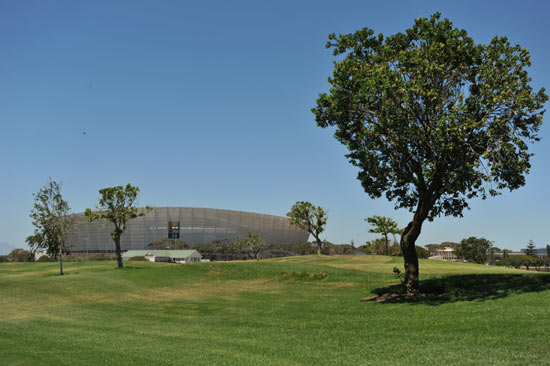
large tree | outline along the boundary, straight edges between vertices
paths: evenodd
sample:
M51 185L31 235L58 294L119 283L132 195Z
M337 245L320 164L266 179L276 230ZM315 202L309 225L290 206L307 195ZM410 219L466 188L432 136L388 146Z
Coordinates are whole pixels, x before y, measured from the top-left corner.
M489 250L492 246L492 242L484 238L468 237L470 238L463 239L455 250L456 256L470 262L473 262L481 264L485 264L487 261L487 255Z
M385 255L389 255L388 234L393 234L391 235L401 234L402 230L398 226L397 222L389 217L386 217L374 215L364 220L373 226L368 232L375 233L379 233L383 235L385 240Z
M314 206L312 203L305 201L297 201L291 208L290 212L286 214L292 224L310 233L315 238L317 245L317 254L320 255L323 244L323 242L320 238L320 234L322 233L327 222L327 212L322 208L318 206Z
M85 214L90 222L100 219L104 219L109 221L114 225L113 230L110 234L114 242L117 258L118 267L123 268L120 240L123 233L126 229L128 221L137 217L143 216L152 208L146 207L143 211L134 206L139 192L139 188L128 184L125 186L120 186L110 187L99 190L100 195L99 202L94 212L90 208L86 209Z
M47 253L50 257L59 258L60 270L60 275L64 275L63 268L63 254L68 251L67 239L74 220L70 213L70 208L68 202L63 199L61 192L61 184L55 181L50 178L49 182L38 191L34 196L34 204L30 214L34 228L34 233L25 240L33 252L40 248L47 249Z
M358 178L367 194L373 198L384 196L399 208L405 208L414 213L412 220L404 229L400 243L404 258L406 291L411 294L418 293L419 273L415 244L425 220L431 220L440 215L461 216L471 198L497 194L504 189L514 190L524 185L530 166L528 143L539 140L537 134L543 121L543 105L548 98L543 89L533 90L526 68L530 65L529 52L501 37L495 37L487 44L476 44L465 30L454 28L451 22L436 13L428 19L420 17L405 32L386 37L367 28L345 35L330 35L327 45L339 59L335 62L330 91L320 95L313 112L320 127L336 126L335 138L347 147L349 161L359 169Z

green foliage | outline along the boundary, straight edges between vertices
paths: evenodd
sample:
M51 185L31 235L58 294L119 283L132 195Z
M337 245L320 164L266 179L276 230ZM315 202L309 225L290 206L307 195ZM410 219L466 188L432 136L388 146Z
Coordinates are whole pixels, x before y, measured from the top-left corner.
M135 256L130 258L129 257L129 261L139 261L144 262L149 260L147 259L143 256Z
M36 262L52 262L56 261L55 259L48 257L50 256L44 255L42 256L37 259L36 258Z
M406 32L386 37L367 28L345 35L330 34L327 45L339 59L335 63L329 92L321 94L313 111L318 127L336 126L335 138L347 147L349 161L359 169L358 177L366 193L373 198L384 196L395 203L395 208L405 208L415 213L412 222L405 228L402 237L408 286L413 290L418 288L418 264L414 249L423 222L441 215L461 216L471 198L498 194L503 189L513 190L523 186L530 167L529 143L539 140L538 133L543 121L544 105L548 98L544 89L533 90L527 70L531 63L528 50L512 44L504 37L495 37L487 44L476 44L466 31L454 27L449 19L441 19L437 12L429 18L419 17Z
M234 244L237 249L247 255L248 259L259 259L259 255L262 250L266 247L266 243L259 235L254 233L248 232L246 237L242 238L237 237L234 241Z
M392 273L393 271L393 273L398 279L402 284L403 282L403 276L400 269L396 267L394 267Z
M363 253L368 254L384 255L397 256L401 255L401 250L399 244L395 242L388 246L386 251L386 242L384 238L378 238L371 241L366 242L365 245L359 247L358 250Z
M489 249L492 245L492 242L484 238L470 237L462 240L459 246L455 249L455 253L457 257L464 259L470 262L474 262L476 263L483 264L487 262L487 253Z
M379 233L383 235L385 239L385 254L389 255L388 239L388 235L391 234L393 235L402 233L402 229L399 228L397 223L392 218L380 216L375 215L364 220L366 221L374 227L368 230L372 233Z
M527 255L513 255L501 260L498 264L502 266L505 266L519 268L524 265L527 269L535 263L535 258L532 257Z
M101 261L112 260L113 258L109 256L105 255L94 255L89 257L88 260L93 261Z
M6 255L0 255L0 263L4 263L9 261L8 256Z
M525 251L525 253L527 256L536 257L536 248L535 243L531 240L530 240Z
M34 254L33 252L18 248L15 249L14 249L8 254L7 258L9 262L30 262L34 261Z
M82 258L78 255L74 255L70 254L68 255L63 257L63 261L68 262L81 262L82 260Z
M74 223L74 218L70 216L70 208L67 201L64 200L61 193L61 183L54 181L50 178L49 183L41 188L34 196L34 204L30 214L33 226L35 227L33 235L27 237L26 241L33 252L39 248L47 248L47 254L54 258L60 257L60 274L63 275L62 261L61 256L69 250L66 244L69 233Z
M188 247L188 246L183 240L170 238L171 239L166 238L162 239L155 240L149 243L148 246L149 247L153 249L159 250L182 249L184 249Z
M126 229L127 222L132 219L145 215L152 208L147 206L144 210L139 211L135 204L139 192L139 188L128 184L125 186L119 186L104 188L99 190L100 196L98 205L96 211L92 211L90 208L86 209L85 214L90 222L100 219L104 219L109 221L114 224L114 231L110 233L112 239L113 239L117 256L118 268L123 267L121 254L120 239L123 233Z
M419 258L425 259L429 258L430 254L428 250L424 248L419 246L415 246L416 251L418 259Z
M316 240L318 247L318 254L320 254L323 243L319 236L324 230L327 221L327 212L322 208L318 206L315 206L309 202L305 201L297 201L291 208L287 215L291 224L295 225L301 229L310 233Z

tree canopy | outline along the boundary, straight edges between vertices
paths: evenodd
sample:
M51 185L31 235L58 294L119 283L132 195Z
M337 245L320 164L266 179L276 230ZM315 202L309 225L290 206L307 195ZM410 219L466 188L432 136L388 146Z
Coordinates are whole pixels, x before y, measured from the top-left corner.
M90 222L100 219L105 219L113 223L114 229L110 234L115 244L115 248L117 256L118 267L122 268L122 256L120 242L121 236L126 229L127 223L130 220L144 215L152 208L146 207L144 211L139 211L135 204L139 192L139 188L128 184L125 186L120 186L110 187L99 190L100 195L99 202L95 211L92 211L90 208L86 209L85 214Z
M543 106L548 98L543 89L535 90L530 85L531 80L526 70L531 64L529 52L518 45L513 45L504 37L495 37L487 44L476 44L465 30L454 28L452 22L436 13L429 18L420 17L405 32L386 37L367 28L345 35L330 34L327 45L339 59L335 63L329 92L320 94L313 112L319 127L336 126L335 137L348 148L348 160L359 169L358 177L366 193L373 198L385 197L394 202L396 208L404 208L414 212L413 220L406 227L400 240L405 262L405 283L408 293L418 292L418 263L414 247L424 221L443 215L461 216L471 198L498 194L503 189L513 190L525 185L525 175L529 172L531 154L528 150L528 143L539 140L538 132L543 120Z
M324 242L320 239L320 234L322 233L327 222L327 212L322 208L318 206L314 206L312 203L305 201L298 201L291 208L291 210L286 214L290 221L290 223L310 233L315 238L318 248L318 254L321 254L321 250Z
M466 260L472 262L483 264L487 262L487 255L489 250L492 246L492 242L484 238L469 237L461 241L459 246L455 249L455 253L458 257Z
M61 192L61 184L55 181L50 178L49 182L38 191L34 196L34 204L30 214L34 228L34 234L25 239L32 251L41 248L47 249L47 254L53 258L59 257L60 271L60 275L63 275L63 254L67 252L67 239L71 228L74 223L74 219L70 215L70 208L68 202L63 199Z
M397 234L401 234L402 230L398 226L397 222L389 217L386 217L374 215L364 220L373 226L368 232L375 233L379 233L383 235L385 240L385 255L389 255L388 244L388 235L390 234L394 235Z

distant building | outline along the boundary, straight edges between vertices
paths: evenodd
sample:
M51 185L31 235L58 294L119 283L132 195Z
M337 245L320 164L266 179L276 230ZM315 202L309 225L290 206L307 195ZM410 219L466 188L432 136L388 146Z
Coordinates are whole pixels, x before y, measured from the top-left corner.
M539 258L543 258L547 257L547 255L546 248L537 248L535 251L535 256ZM526 255L526 249L521 249L521 252L518 252L521 254L515 254L518 255Z
M122 250L147 250L150 242L161 239L178 239L188 243L210 243L223 240L232 241L239 237L245 237L250 232L257 234L268 244L299 244L307 241L309 233L291 224L288 218L264 214L220 209L185 207L154 207L144 215L128 221L126 229L121 238L121 244ZM112 223L106 220L97 220L90 223L82 212L74 215L76 223L69 235L68 244L71 253L114 253L114 245L110 233L114 227ZM143 212L143 207L138 210Z
M430 251L430 255L429 259L439 260L456 261L458 259L453 248L451 247L446 247L443 249L438 249Z
M198 251L194 250L129 250L122 254L123 260L128 260L134 257L144 257L152 262L159 262L184 263L196 263L201 262L202 256Z

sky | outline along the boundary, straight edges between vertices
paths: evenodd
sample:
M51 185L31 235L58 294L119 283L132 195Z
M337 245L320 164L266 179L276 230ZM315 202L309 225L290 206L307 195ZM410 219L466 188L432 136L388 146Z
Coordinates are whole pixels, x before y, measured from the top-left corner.
M327 91L334 58L324 46L330 33L345 34L366 27L389 36L410 27L418 16L429 16L438 10L477 42L486 43L495 36L505 36L531 51L532 66L529 70L534 88L550 87L548 34L550 30L550 5L544 1L205 1L62 1L0 0L0 224L0 254L14 247L25 247L25 238L34 231L29 217L34 195L50 178L63 182L63 194L75 213L96 205L100 188L130 183L141 188L139 205L225 208L284 216L296 201L307 200L328 210L328 225L322 237L334 243L362 243L375 238L364 219L375 214L394 218L403 228L413 217L407 210L394 210L394 205L385 199L370 199L356 178L357 171L345 158L346 149L333 138L334 129L317 127L311 111L319 94ZM532 168L524 188L485 200L473 200L462 218L442 217L424 224L418 245L461 240L470 236L487 237L498 247L520 250L532 239L539 248L549 243L550 122L541 127L541 141L531 146Z

